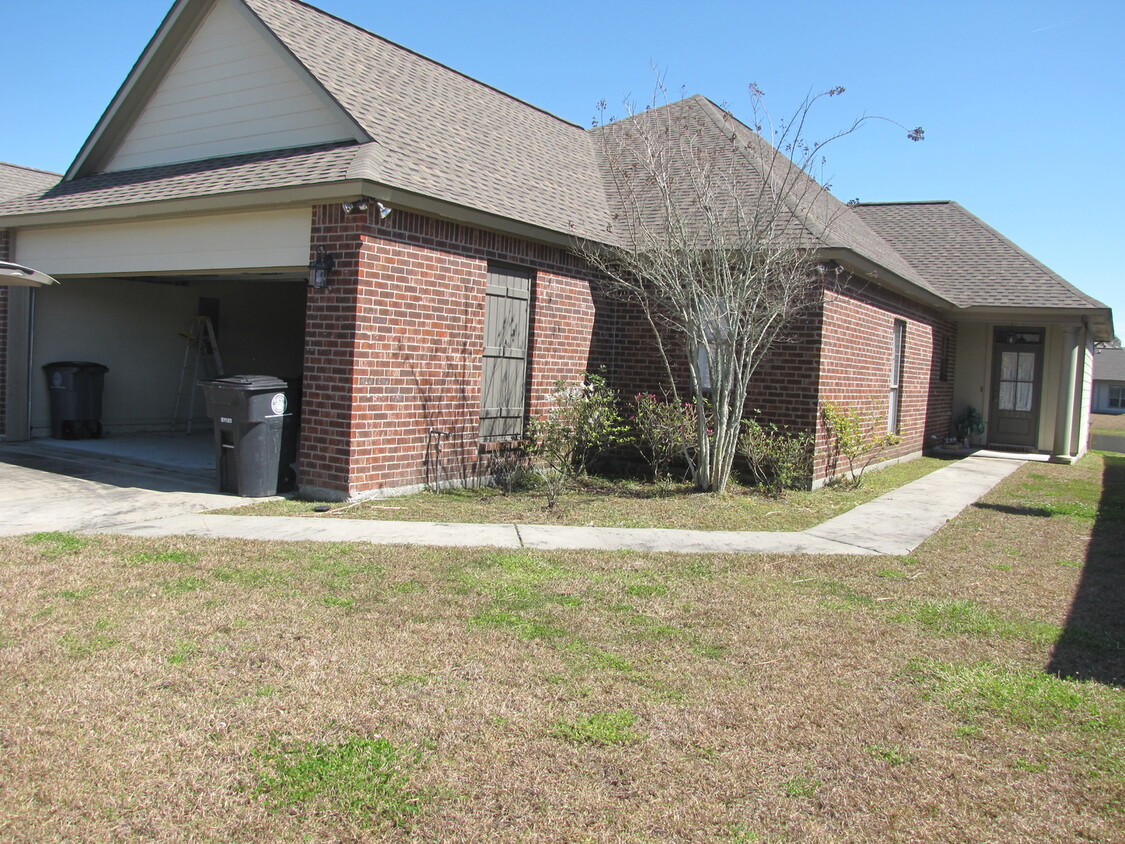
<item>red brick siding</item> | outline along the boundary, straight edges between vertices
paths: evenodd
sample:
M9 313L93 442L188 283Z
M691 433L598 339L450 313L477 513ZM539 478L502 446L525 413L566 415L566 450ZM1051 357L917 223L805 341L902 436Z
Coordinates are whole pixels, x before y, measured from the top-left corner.
M301 442L301 485L351 496L435 481L436 437L430 430L442 430L441 480L466 479L484 471L478 434L485 292L489 260L534 269L528 388L531 413L538 411L556 379L572 379L588 367L595 316L589 278L565 251L400 211L376 225L371 215L348 217L337 205L314 208L312 247L323 246L337 261L328 290L309 290Z
M824 306L822 363L819 386L819 403L831 402L865 411L875 428L885 431L894 324L897 319L905 322L904 362L900 393L899 433L903 441L885 453L883 460L916 453L947 436L951 410L956 327L931 309L876 286L851 280L838 290L827 293ZM818 427L814 478L820 480L832 474L830 441L823 424ZM941 381L941 338L949 337L946 381Z

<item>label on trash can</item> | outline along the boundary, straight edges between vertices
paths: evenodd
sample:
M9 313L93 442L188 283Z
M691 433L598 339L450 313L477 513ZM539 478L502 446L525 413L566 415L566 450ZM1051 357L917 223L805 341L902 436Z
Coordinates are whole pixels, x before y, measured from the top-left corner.
M220 422L223 424L233 424L233 418L229 417L220 417Z
M287 403L286 396L282 393L275 394L271 400L271 410L276 415L283 415L287 408Z

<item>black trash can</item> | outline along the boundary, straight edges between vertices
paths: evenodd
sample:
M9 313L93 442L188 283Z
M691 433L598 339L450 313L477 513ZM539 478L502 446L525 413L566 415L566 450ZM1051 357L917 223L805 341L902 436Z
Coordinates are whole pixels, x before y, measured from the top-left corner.
M109 371L107 366L97 363L78 361L60 361L44 365L50 402L51 436L56 439L76 439L99 438L102 433L102 397L105 373Z
M265 497L292 490L295 484L296 438L295 431L296 419L290 407L286 382L273 376L253 375L234 375L201 383L206 399L208 416L214 421L216 458L219 476L219 490L245 497Z

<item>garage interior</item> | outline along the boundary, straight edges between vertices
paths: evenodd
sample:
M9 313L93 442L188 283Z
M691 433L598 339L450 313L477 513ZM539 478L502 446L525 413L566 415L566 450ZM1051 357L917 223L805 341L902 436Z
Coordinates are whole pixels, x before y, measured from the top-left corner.
M93 277L64 277L59 285L34 292L29 382L30 432L32 439L74 451L195 473L215 473L213 429L198 380L233 374L273 375L288 382L299 398L304 349L306 280L304 273L251 273ZM99 439L51 439L50 402L43 365L62 361L94 362L107 366L102 397L102 435ZM214 356L205 334L206 324L197 317L206 317L215 334Z

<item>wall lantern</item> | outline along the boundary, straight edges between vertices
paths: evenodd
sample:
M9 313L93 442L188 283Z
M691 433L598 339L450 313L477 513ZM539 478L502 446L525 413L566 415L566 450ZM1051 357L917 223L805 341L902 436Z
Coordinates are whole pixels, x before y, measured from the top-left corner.
M334 267L335 263L333 256L325 251L323 247L318 247L315 260L309 263L308 285L313 288L322 289L328 287L328 275Z

